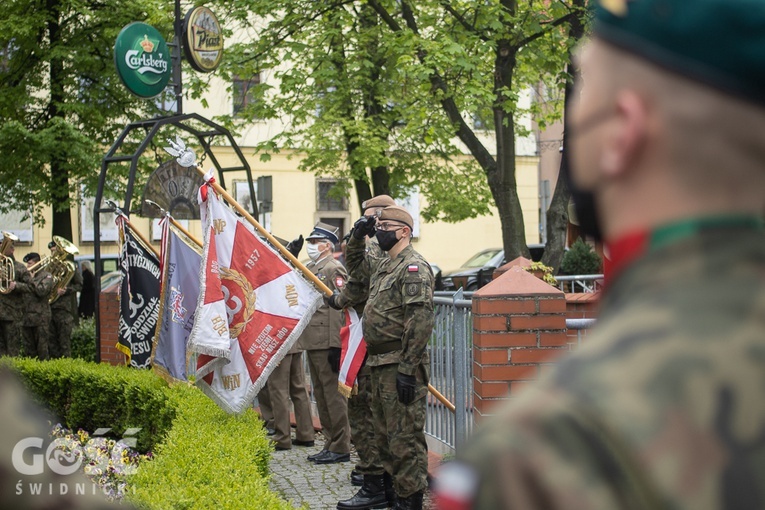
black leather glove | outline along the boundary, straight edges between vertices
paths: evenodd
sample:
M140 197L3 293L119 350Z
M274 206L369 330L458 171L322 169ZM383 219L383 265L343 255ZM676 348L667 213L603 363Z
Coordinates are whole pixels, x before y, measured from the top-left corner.
M327 359L329 363L331 371L335 373L339 373L341 357L341 348L337 347L330 347Z
M415 400L416 378L412 375L408 375L397 372L396 387L399 401L404 405L408 405Z
M367 236L370 236L374 234L375 230L376 217L372 216L364 216L357 220L354 224L352 232L353 237L357 239L362 239Z
M293 256L297 258L303 246L304 242L304 237L303 239L302 233L300 236L287 244L286 248Z
M344 308L337 303L337 298L338 298L340 294L336 289L331 296L327 298L325 298L325 300L328 306L336 310L341 310Z

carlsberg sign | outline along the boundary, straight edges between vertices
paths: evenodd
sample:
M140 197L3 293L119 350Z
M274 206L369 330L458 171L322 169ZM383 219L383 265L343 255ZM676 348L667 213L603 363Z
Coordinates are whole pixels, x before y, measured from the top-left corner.
M170 80L172 72L171 56L164 38L154 27L144 23L134 22L124 27L118 36L115 45L115 62L119 76L127 88L134 94L142 98L151 98L156 96L164 90Z

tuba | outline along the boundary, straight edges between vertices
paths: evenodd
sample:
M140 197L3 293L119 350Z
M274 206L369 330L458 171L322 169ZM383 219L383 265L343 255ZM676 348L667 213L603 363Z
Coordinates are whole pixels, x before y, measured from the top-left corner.
M45 270L51 273L54 283L53 287L48 297L48 302L53 303L59 298L58 289L62 289L66 287L73 276L75 272L75 266L73 262L66 260L69 255L75 255L79 253L78 249L74 244L62 237L54 235L52 239L57 247L55 254L45 257L29 268L30 273L34 275L41 270Z
M10 257L3 255L9 245L19 240L19 238L10 232L2 231L2 240L0 243L0 293L7 294L11 291L10 285L15 279L15 275L14 260Z

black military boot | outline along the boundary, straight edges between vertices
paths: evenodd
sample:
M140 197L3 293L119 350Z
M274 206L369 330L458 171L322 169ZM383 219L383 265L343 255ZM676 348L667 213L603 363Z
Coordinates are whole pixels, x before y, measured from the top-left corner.
M339 501L337 505L337 510L382 510L388 507L384 486L383 475L364 475L364 481L362 487L354 496L347 500Z
M390 508L394 508L396 503L396 494L394 489L391 475L386 472L383 474L384 488L385 494L389 509Z
M423 498L423 491L419 491L405 498L398 496L395 504L394 510L422 510Z

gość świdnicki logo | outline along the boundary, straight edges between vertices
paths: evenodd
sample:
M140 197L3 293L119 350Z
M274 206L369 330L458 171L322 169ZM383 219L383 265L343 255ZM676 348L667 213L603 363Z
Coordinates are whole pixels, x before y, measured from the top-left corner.
M172 74L171 56L164 38L155 28L147 24L139 22L134 22L124 27L118 36L115 45L115 62L119 76L127 88L136 95L143 98L155 97L163 91L168 83Z

